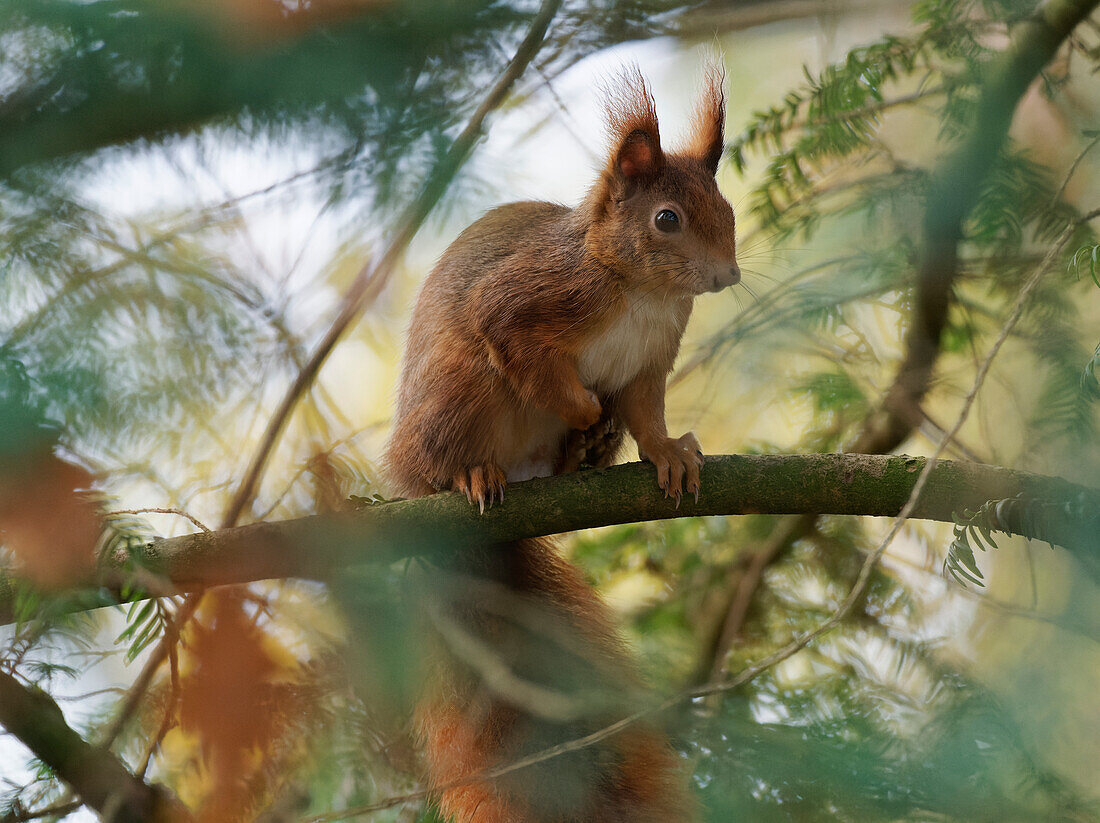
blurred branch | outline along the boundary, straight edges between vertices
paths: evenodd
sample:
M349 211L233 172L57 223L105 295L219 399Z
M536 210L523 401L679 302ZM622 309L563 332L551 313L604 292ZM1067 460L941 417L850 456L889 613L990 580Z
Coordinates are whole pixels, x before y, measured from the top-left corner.
M1049 0L1035 14L1012 29L1012 43L993 67L977 104L977 112L970 137L940 168L932 180L924 218L914 311L906 340L906 354L878 413L871 416L849 451L884 454L898 448L920 423L919 406L929 386L959 267L958 245L963 236L963 223L978 200L983 182L1001 152L1018 102L1067 37L1098 5L1097 0Z
M75 41L73 49L40 65L30 78L0 99L0 176L9 175L24 166L101 149L106 146L190 132L214 120L249 110L259 115L356 97L370 84L384 84L402 61L417 56L427 45L477 31L485 2L434 4L407 2L357 4L357 12L322 20L307 3L290 13L279 3L238 4L117 2L113 3L35 2L0 4L0 20L13 28L42 26ZM280 21L232 19L233 9L270 7Z
M393 562L411 556L444 556L473 546L616 524L694 516L760 513L895 516L904 504L926 459L917 457L840 454L803 455L733 455L708 457L702 471L703 495L698 503L686 497L678 508L657 489L652 465L636 463L517 483L509 488L508 502L479 515L459 493L447 493L369 506L358 512L263 523L157 540L130 555L116 554L103 559L100 572L107 579L136 564L184 589L286 577L325 580L352 564ZM1058 521L1007 523L1012 532L1067 547L1090 574L1100 579L1100 491L1063 480L981 464L941 461L931 476L928 489L913 513L914 518L952 522L955 514L993 500L1016 497L1064 502L1067 507ZM0 622L14 620L15 592L11 580L0 578Z
M89 744L67 724L60 708L46 692L22 683L9 673L0 670L0 723L32 751L34 755L71 786L86 804L98 812L102 820L112 823L140 823L144 821L184 821L192 818L179 801L162 786L150 786L130 773L119 759L107 751Z
M536 717L562 723L577 720L588 707L583 699L527 679L513 669L496 648L466 629L451 615L446 613L430 600L426 600L423 605L433 627L445 642L449 650L474 671L487 688L508 700L512 705L525 707L533 712ZM577 639L564 634L566 641Z
M449 149L430 174L417 198L408 206L398 222L389 245L376 263L366 265L359 273L343 299L339 313L311 356L299 372L270 421L255 455L225 516L226 525L234 523L254 497L256 486L269 456L297 402L313 382L322 365L340 338L360 313L381 291L394 267L432 209L468 156L481 135L485 120L491 112L501 105L512 87L540 49L549 27L561 4L561 0L545 0L512 59Z

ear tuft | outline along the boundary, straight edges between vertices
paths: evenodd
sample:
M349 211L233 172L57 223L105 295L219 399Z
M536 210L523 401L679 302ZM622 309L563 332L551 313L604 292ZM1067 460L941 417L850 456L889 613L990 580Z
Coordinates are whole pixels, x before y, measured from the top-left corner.
M610 157L608 170L612 177L622 182L633 184L657 172L664 162L654 102L647 83L636 64L626 67L604 85L610 144Z
M723 67L716 62L708 66L705 73L703 92L695 108L691 136L685 153L702 161L712 175L716 174L724 149L725 93L725 76Z

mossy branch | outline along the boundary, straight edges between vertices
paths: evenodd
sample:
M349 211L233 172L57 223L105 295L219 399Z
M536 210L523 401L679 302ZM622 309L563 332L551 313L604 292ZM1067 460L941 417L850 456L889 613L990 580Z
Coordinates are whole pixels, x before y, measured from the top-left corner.
M636 463L525 482L508 487L506 502L480 514L458 493L445 493L419 499L378 504L353 513L313 516L287 521L256 524L153 541L132 557L117 555L102 559L100 582L115 580L134 562L178 590L275 578L328 579L347 567L367 563L388 563L412 556L445 556L473 543L484 544L625 523L706 515L779 514L896 515L905 503L926 460L917 457L840 454L730 455L708 457L702 473L703 492L698 502L686 497L678 508L657 489L652 465ZM1018 496L1064 503L1065 518L1013 525L1013 532L1067 547L1090 574L1100 579L1100 491L1061 480L982 464L943 461L938 464L912 517L950 522L956 514L994 500ZM0 621L11 622L15 618L12 582L0 578Z

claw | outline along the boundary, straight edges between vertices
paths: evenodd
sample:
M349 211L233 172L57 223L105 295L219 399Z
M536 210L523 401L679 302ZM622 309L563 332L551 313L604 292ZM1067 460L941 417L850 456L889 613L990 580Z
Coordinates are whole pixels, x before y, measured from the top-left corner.
M499 500L503 502L506 479L503 472L495 464L488 463L460 471L454 476L450 487L465 494L468 503L477 505L480 514L485 514L486 507L491 509L497 499L497 495L499 491Z

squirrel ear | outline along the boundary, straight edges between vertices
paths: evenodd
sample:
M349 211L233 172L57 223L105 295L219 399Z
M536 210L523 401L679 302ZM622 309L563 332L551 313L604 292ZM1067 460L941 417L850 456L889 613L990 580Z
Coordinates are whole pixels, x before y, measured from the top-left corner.
M658 171L664 162L654 101L644 78L636 65L625 69L605 88L609 130L611 140L612 154L608 170L614 178L631 186Z
M725 96L724 91L725 80L724 71L719 64L713 63L706 70L703 93L697 104L694 115L691 137L686 153L701 160L712 175L716 174L724 149Z

